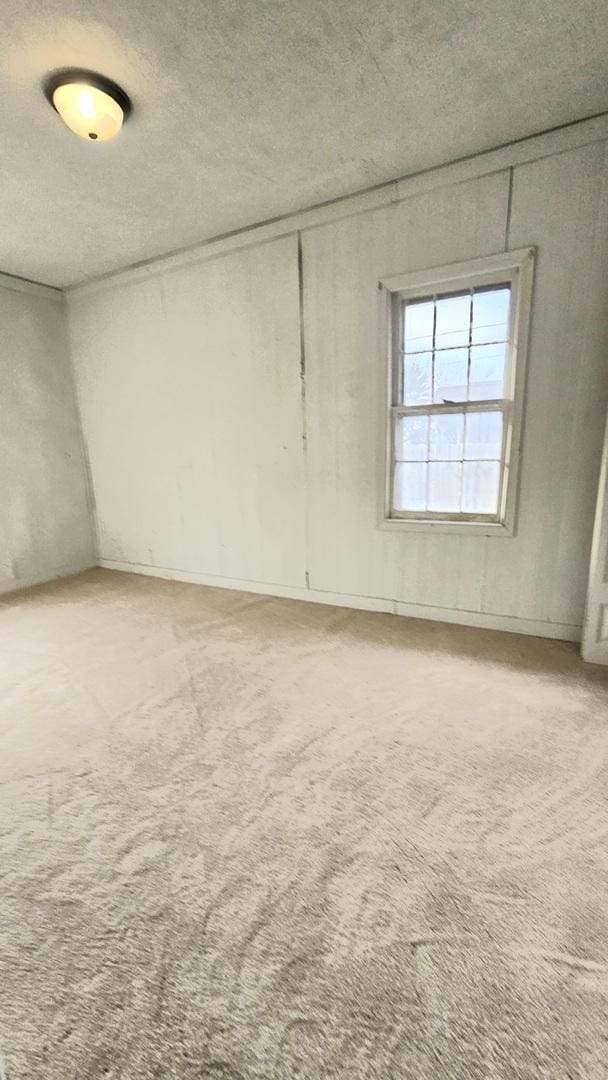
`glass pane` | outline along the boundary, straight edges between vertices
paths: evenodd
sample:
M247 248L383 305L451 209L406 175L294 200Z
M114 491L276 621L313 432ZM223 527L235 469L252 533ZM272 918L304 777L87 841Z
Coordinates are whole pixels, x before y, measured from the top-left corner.
M447 413L442 415L433 415L430 419L430 459L447 461L463 459L463 441L464 415L457 413Z
M429 464L429 492L428 507L429 511L456 512L460 511L461 482L462 466L461 462L440 462L436 461Z
M506 340L508 335L508 325L510 294L509 286L496 289L474 293L473 304L472 344L480 344Z
M470 513L485 514L497 514L500 474L500 462L488 461L465 461L464 466L462 511Z
M468 293L460 296L448 297L436 300L436 316L435 349L468 345L469 339L471 297Z
M426 507L426 493L427 463L408 463L396 462L394 473L394 485L393 506L395 510L425 511Z
M405 309L404 347L406 352L432 350L432 344L434 313L434 301L407 303Z
M465 430L465 447L464 458L469 459L500 459L502 447L502 429L503 417L501 412L476 412L467 414Z
M467 395L468 348L457 348L443 351L436 351L434 363L434 403L441 403L445 401L466 401Z
M499 345L481 345L472 347L470 351L469 400L479 400L499 398L503 397L506 350L506 344Z
M395 456L398 461L428 461L428 448L429 420L428 416L401 417L397 423L395 431Z
M404 393L403 404L410 405L427 404L431 402L432 360L432 353L423 353L419 354L409 355L404 356Z

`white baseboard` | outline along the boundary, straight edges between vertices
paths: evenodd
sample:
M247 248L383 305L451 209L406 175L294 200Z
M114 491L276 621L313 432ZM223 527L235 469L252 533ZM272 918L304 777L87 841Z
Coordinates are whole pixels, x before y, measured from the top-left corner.
M21 578L14 578L0 583L0 596L4 597L27 588L43 584L65 577L71 576L92 568L98 565L97 559L89 559L80 564L64 565Z
M413 604L396 601L395 606L395 613L400 615L492 630L496 630L568 641L577 642L581 641L581 626L574 624L556 623L540 620L523 619L513 616L456 609L452 609Z
M516 618L512 616L409 603L389 599L324 591L311 588L230 578L215 575L116 560L100 558L97 564L103 568L184 582L294 599L362 610L388 613L409 617L554 639L578 642L581 637L581 625Z

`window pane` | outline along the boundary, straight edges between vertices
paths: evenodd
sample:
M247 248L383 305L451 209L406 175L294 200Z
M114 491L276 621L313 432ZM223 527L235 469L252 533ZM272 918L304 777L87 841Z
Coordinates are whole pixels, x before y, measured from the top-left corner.
M436 320L435 349L457 346L468 346L469 337L471 297L468 293L460 296L448 297L436 300Z
M466 401L467 395L468 348L457 348L443 351L436 351L434 362L434 403L442 403L446 401Z
M464 461L464 467L462 512L482 514L497 514L500 474L500 462L488 461Z
M395 433L395 456L398 461L428 461L429 416L415 416L401 418L397 422Z
M434 313L434 301L407 303L405 309L404 347L406 352L432 350L432 344Z
M431 352L404 356L404 393L403 404L410 405L429 404L431 400L432 358Z
M440 415L433 415L430 419L430 460L441 460L446 461L463 459L463 444L464 414L451 413Z
M464 458L469 459L500 459L502 447L502 433L503 415L499 412L467 413L465 429L465 449Z
M422 511L426 510L426 493L427 463L408 463L396 462L394 473L394 486L393 505L395 510L401 510Z
M481 345L472 347L470 351L469 400L479 400L499 398L503 397L506 345Z
M435 461L429 464L429 492L428 507L429 511L458 512L460 508L462 462L439 462Z
M509 286L488 291L476 292L473 297L473 311L472 344L480 344L506 340L508 335L508 325L510 294Z

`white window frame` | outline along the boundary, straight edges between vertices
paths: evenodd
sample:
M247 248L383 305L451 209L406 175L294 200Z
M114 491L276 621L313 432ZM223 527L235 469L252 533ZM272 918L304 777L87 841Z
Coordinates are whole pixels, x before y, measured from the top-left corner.
M526 248L408 274L384 277L379 281L381 362L384 381L383 395L384 407L381 450L381 499L379 526L387 529L507 536L515 535L519 467L521 454L528 342L535 257L535 248ZM511 289L510 313L504 398L490 401L422 406L418 409L397 404L396 391L400 368L400 326L403 300L426 299L431 295L454 292L494 284L509 284ZM394 424L400 415L449 412L486 411L499 408L504 416L501 479L498 515L474 515L465 513L444 515L427 511L392 511L392 494L394 461Z

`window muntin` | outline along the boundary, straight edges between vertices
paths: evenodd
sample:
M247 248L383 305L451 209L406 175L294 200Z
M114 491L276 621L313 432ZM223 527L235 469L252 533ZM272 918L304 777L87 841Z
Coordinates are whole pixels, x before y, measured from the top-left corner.
M395 295L398 355L393 378L391 516L419 519L502 521L507 470L506 453L512 403L508 388L512 385L510 332L513 292L511 280L406 298Z

